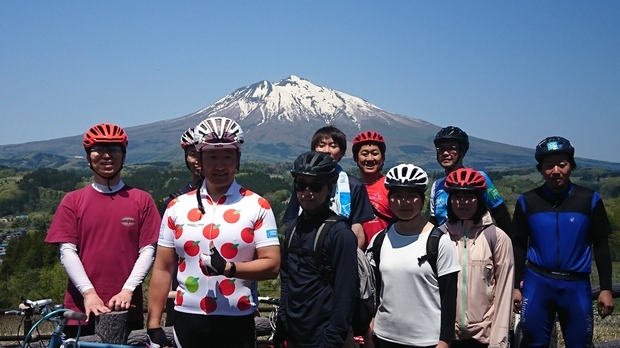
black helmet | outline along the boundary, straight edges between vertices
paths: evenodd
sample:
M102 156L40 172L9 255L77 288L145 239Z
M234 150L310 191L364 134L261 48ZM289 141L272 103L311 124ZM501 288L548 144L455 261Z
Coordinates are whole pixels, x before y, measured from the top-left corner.
M436 135L434 139L434 143L436 147L438 146L441 141L448 140L452 140L457 142L460 146L461 156L465 155L469 148L469 139L467 133L457 127L453 126L447 126L449 127L442 128Z
M298 175L308 175L335 181L338 176L338 163L329 154L315 151L309 151L301 155L295 160L291 174L295 177Z
M536 161L540 164L544 158L550 155L563 153L568 155L570 164L571 164L571 169L576 169L576 164L574 158L575 149L574 148L568 139L558 136L552 136L546 138L540 142L536 147L535 156Z

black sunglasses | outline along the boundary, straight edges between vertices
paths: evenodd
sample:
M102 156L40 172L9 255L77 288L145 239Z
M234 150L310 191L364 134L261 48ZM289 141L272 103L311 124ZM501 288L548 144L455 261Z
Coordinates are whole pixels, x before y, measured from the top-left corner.
M299 192L302 192L306 190L306 188L310 188L311 191L317 193L315 192L320 192L325 184L326 183L317 181L308 183L301 181L295 181L294 184L295 190Z

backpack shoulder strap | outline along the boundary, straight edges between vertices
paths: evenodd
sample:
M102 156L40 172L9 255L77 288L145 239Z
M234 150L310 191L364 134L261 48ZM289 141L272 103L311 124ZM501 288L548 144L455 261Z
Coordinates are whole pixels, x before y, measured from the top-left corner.
M172 199L176 198L186 193L182 190L178 190L169 194L169 198Z
M391 225L378 232L373 242L373 244L370 250L372 254L372 259L374 260L375 266L377 270L379 269L380 259L380 253L382 245L386 236L387 232Z
M426 255L419 258L419 262L422 263L427 260L429 263L435 274L437 274L437 266L438 248L440 237L446 233L443 230L435 227L431 231L427 240L426 247Z
M496 228L494 224L491 224L485 227L484 226L483 232L484 234L491 251L493 263L495 264L495 249L497 242L497 232Z
M283 245L283 250L286 254L290 253L307 256L314 256L313 250L306 249L301 247L291 247L292 239L295 234L297 225L298 217L293 221L292 226L289 233L285 233L285 237Z
M372 246L369 250L374 263L373 269L375 282L375 307L380 301L382 283L382 279L381 274L379 270L380 260L380 252L388 231L392 225L391 223L384 229L378 232L378 233L374 238Z
M298 219L298 216L289 226L293 226L291 227L290 228L290 233L288 226L287 228L285 232L284 242L283 244L283 248L286 252L290 247L291 241L295 233Z
M333 226L337 223L341 221L345 221L345 218L336 214L335 214L325 220L319 227L316 234L313 246L313 250L312 252L320 274L324 281L329 282L329 283L333 282L333 275L327 274L326 269L327 264L328 260L323 257L323 253L324 241L326 236Z

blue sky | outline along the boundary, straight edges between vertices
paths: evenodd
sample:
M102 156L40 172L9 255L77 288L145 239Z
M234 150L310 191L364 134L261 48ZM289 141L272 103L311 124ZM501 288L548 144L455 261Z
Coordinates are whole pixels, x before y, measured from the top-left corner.
M227 2L187 1L0 1L0 144L11 144L83 134L89 126L103 121L132 126L183 116L209 105L238 88L263 80L275 82L291 75L365 99L383 109L441 125L457 125L476 137L533 148L546 135L563 135L572 141L580 157L620 162L620 152L616 151L620 124L620 1L591 1L233 1Z

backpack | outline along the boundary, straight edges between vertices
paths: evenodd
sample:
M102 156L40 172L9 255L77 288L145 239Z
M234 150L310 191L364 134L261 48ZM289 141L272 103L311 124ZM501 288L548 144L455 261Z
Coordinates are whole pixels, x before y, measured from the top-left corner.
M375 274L363 251L357 248L358 280L359 297L356 298L352 319L352 327L354 335L358 336L363 335L367 332L371 321L375 314L377 306L376 301L376 285ZM330 229L337 223L346 219L338 215L333 215L322 223L318 229L315 238L312 251L300 248L291 248L290 244L296 229L295 225L288 237L285 237L285 247L287 252L295 253L300 255L313 256L318 266L321 277L327 284L333 284L333 274L327 274L326 265L329 261L324 259L322 253L325 236Z
M438 228L436 227L432 229L426 244L426 255L418 258L419 262L422 263L428 260L435 274L437 274L437 266L438 248L440 237L448 232L444 224ZM372 248L369 250L372 254L372 258L374 261L376 269L375 274L375 278L380 279L378 276L379 272L380 252L382 244L387 232L391 225L390 225L378 233L374 240ZM495 226L492 224L484 227L483 232L491 250L493 260L494 262L494 254L497 238Z

